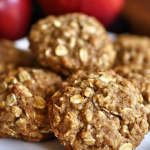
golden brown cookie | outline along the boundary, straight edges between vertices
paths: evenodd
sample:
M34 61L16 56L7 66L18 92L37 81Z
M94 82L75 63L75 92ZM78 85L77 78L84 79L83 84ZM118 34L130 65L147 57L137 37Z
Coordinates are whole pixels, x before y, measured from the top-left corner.
M66 76L68 76L73 72L79 69L85 69L90 68L96 66L101 67L106 69L111 67L113 65L116 53L107 35L106 31L102 25L94 18L83 14L78 13L69 14L63 15L57 17L55 16L49 16L45 18L38 21L32 28L29 35L30 47L31 50L35 55L41 65L52 68L56 72L58 72Z
M11 41L7 40L3 39L5 40L0 40L0 74L5 72L10 69L13 69L19 66L37 66L35 58L33 57L31 52L25 51L20 50L15 48L14 45L15 44Z
M60 86L62 81L61 77L50 71L40 69L22 68L18 68L18 69L10 71L6 74L0 75L0 137L4 138L9 137L21 139L28 141L39 141L52 138L54 136L49 123L47 111L47 103L50 99L53 94Z
M51 125L56 137L60 140L61 144L68 150L126 150L134 150L140 143L144 137L144 135L148 132L147 113L146 109L142 103L143 102L143 98L138 89L134 87L132 83L118 75L112 70L109 70L105 72L101 69L97 68L98 69L91 69L87 71L80 70L71 76L63 83L61 88L52 96L51 100L48 104L49 117Z
M137 87L138 87L139 90L142 95L144 100L143 103L147 109L148 113L147 115L149 126L149 130L150 128L150 67L146 67L144 68L141 66L129 65L127 66L118 66L113 69L117 72L115 73L117 73L125 78L126 78L130 81Z
M116 66L121 65L128 65L132 64L136 65L149 66L150 68L150 39L149 37L133 35L125 34L121 35L119 35L114 43L114 47L117 52L117 56L115 64Z

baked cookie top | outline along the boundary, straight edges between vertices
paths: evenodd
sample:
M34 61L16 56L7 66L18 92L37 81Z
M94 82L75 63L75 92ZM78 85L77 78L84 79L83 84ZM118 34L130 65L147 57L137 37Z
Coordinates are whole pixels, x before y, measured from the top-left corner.
M138 87L139 90L142 95L144 100L143 103L147 109L148 113L148 121L150 125L150 67L144 67L143 69L143 66L127 65L129 66L118 66L113 69L117 72L115 73L117 73L125 78L126 78L132 82L136 87ZM150 126L149 127L150 129Z
M126 34L122 34L124 35L119 35L114 43L114 47L117 52L117 56L116 60L115 65L128 65L130 64L146 66L150 66L150 39L149 37Z
M45 18L38 21L32 28L29 35L30 47L31 50L36 56L41 65L46 66L52 68L56 72L58 72L68 77L72 73L79 69L85 69L97 66L101 67L106 69L111 67L114 61L116 52L115 51L112 44L107 36L105 28L94 18L83 14L77 13L69 14L58 16L59 17L53 16L49 16Z
M11 41L3 39L4 40L0 40L0 74L5 72L11 69L14 69L18 67L19 66L26 66L30 67L33 66L37 66L35 58L33 57L31 52L27 51L23 51L15 48L14 43Z
M10 137L17 138L29 141L38 141L51 138L53 135L48 119L47 108L47 103L50 99L53 94L58 88L61 84L62 80L61 77L50 71L40 69L24 68L18 68L18 69L10 71L6 74L0 75L0 137Z
M52 96L51 100L48 104L49 117L51 125L56 137L60 140L61 144L68 150L98 150L102 149L107 150L126 150L124 149L132 150L136 148L140 143L144 136L148 131L148 125L146 117L147 113L146 109L142 103L144 98L142 96L132 83L118 75L112 70L109 70L105 72L101 69L97 68L98 69L91 69L87 71L80 70L72 75L63 83L61 88Z

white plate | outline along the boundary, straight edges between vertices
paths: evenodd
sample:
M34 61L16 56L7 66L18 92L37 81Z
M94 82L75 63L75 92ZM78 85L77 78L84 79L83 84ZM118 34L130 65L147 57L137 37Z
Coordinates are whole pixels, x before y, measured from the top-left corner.
M0 139L0 150L65 150L60 144L58 140L56 139L48 141L42 142L26 142L21 140L13 139ZM150 150L150 130L149 132L145 137L145 138L142 142L140 146L135 150ZM29 44L26 38L22 38L24 39L21 39L15 42L16 47L19 48L24 49L24 50L28 48ZM115 36L116 35L111 34L110 35L112 40Z

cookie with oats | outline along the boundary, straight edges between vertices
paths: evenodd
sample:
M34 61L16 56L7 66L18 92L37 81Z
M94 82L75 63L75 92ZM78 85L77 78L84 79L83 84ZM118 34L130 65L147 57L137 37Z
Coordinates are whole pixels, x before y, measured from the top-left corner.
M115 66L120 65L130 65L130 64L146 66L150 66L150 38L145 36L141 36L126 34L121 34L123 35L119 35L114 43L114 47L117 52L117 57L115 62Z
M148 133L147 113L146 109L142 103L143 102L143 98L139 91L131 82L116 74L113 70L109 70L105 72L102 69L96 68L85 71L80 70L73 74L63 83L61 88L52 96L51 100L48 104L49 117L51 125L56 137L60 140L61 144L68 150L134 150L140 143L144 137L144 135Z
M143 66L127 65L129 66L118 66L113 69L117 72L115 73L117 73L125 78L126 78L130 81L137 87L138 87L139 90L142 95L144 100L143 103L145 107L146 107L148 112L147 117L149 125L149 130L150 128L150 67L147 67L143 68Z
M37 63L35 59L32 55L32 53L28 51L23 51L15 48L14 43L11 41L4 39L2 40L0 40L0 74L6 72L7 70L14 69L19 66L37 66Z
M58 16L59 17L53 16L49 16L45 18L38 21L32 28L29 35L30 47L31 50L35 55L41 65L52 68L55 72L59 72L63 75L68 76L74 72L79 69L87 69L96 66L101 67L106 69L111 67L113 65L116 54L115 49L114 51L113 46L108 37L106 31L102 25L95 18L82 14L76 13L69 14Z
M22 139L28 141L39 141L52 138L54 135L51 129L48 118L47 102L48 102L53 94L59 87L62 81L61 77L50 71L40 69L22 68L18 68L18 69L10 71L6 74L0 75L0 137L5 138L15 138Z

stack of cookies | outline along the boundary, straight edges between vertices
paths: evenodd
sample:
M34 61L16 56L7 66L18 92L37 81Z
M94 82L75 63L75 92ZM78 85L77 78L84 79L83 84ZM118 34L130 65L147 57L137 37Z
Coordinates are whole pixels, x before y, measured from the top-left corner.
M22 139L28 141L39 141L49 139L55 136L59 139L60 143L68 150L134 150L140 144L148 130L147 116L150 124L150 99L149 92L150 84L149 68L150 64L149 59L150 51L149 53L150 45L149 38L147 38L125 35L118 37L114 44L110 41L105 29L95 18L87 16L83 14L74 13L58 16L49 16L38 21L32 28L29 34L30 52L21 51L15 48L12 42L5 40L0 42L0 51L1 55L0 66L0 137L4 138L8 137ZM147 110L149 110L149 114L147 115Z

